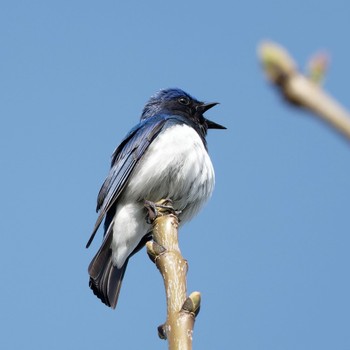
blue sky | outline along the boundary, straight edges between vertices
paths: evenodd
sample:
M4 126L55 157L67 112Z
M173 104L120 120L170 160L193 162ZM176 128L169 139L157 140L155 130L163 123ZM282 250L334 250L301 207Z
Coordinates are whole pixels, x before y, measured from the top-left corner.
M262 39L272 39L286 46L303 68L314 51L327 50L332 58L325 88L348 107L350 49L348 43L350 4L344 0L239 2L228 1L36 1L3 1L0 6L0 112L1 200L0 241L1 286L0 349L13 349L166 349L167 344L157 338L156 327L165 320L165 300L161 277L143 250L130 261L116 311L109 310L93 296L88 287L87 267L99 245L101 232L88 251L84 247L94 224L96 196L107 172L111 153L130 128L137 123L143 104L159 88L180 87L202 100L222 103L208 113L208 117L228 127L228 131L211 131L208 138L209 149L216 171L216 187L213 197L198 217L182 229L180 238L182 253L189 261L188 289L202 291L202 308L195 325L194 344L195 349L285 349L350 349L349 202L350 149L348 142L310 115L285 105L264 78L256 57L256 47Z

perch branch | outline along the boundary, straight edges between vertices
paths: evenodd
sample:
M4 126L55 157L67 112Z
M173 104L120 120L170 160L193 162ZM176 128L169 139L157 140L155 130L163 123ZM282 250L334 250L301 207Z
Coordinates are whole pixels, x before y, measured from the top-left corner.
M181 254L178 243L178 222L177 213L172 207L170 200L163 200L157 203L146 201L145 205L148 210L148 219L153 225L153 241L147 242L147 252L151 259L156 265L163 277L166 295L167 307L167 318L165 324L158 327L158 334L161 339L168 339L169 350L188 350L192 349L192 337L195 318L199 311L200 305L200 292L193 292L188 298L186 295L186 277L188 266Z
M350 140L350 114L336 101L319 86L315 81L299 72L293 60L285 49L274 43L269 42L265 42L260 45L259 54L264 70L269 80L277 86L285 99L293 105L302 107L310 111L325 121Z

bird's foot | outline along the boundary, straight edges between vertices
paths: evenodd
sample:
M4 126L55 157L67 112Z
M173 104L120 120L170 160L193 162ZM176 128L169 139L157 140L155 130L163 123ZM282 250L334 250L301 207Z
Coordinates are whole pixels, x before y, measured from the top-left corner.
M145 206L148 211L147 222L150 224L159 216L167 215L172 214L178 216L181 212L182 211L175 210L173 207L173 202L172 200L167 198L168 199L163 199L156 203L155 203L151 201L145 200L144 203Z

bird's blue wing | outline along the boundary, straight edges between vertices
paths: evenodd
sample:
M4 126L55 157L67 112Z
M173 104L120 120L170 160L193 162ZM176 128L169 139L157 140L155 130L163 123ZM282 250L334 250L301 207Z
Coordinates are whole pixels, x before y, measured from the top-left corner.
M102 186L99 193L97 203L97 211L100 211L93 231L86 247L89 247L103 219L108 211L116 201L124 188L134 168L148 147L154 139L161 131L168 120L173 119L177 122L184 122L181 117L166 115L157 115L157 116L144 120L132 129L119 146L117 147L112 156L112 160L110 172Z

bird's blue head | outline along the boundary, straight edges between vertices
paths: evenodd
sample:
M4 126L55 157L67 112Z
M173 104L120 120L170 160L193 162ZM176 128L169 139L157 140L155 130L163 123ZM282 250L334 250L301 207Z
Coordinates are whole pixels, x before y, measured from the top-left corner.
M141 116L141 120L147 119L159 114L167 114L183 116L189 120L189 121L203 137L206 135L207 129L226 129L225 127L207 119L202 114L219 103L216 102L212 103L206 103L199 101L180 89L176 88L171 88L169 89L164 89L159 91L153 96L150 99L145 106Z

